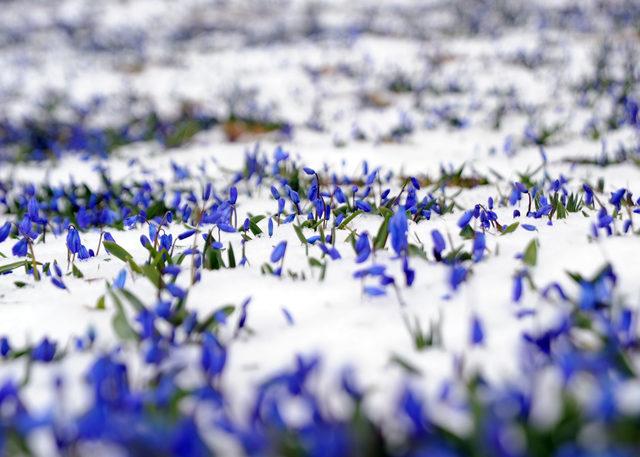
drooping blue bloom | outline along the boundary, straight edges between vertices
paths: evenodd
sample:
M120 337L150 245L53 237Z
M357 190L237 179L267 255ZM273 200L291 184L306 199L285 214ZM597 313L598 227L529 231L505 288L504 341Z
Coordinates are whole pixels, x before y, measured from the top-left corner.
M251 297L247 297L242 303L240 306L240 316L238 320L237 331L238 331L245 327L248 314L248 307L251 301Z
M180 420L177 425L173 427L170 446L172 455L184 457L210 457L212 454L201 437L197 425L193 418L189 417Z
M403 272L405 276L405 282L406 286L410 287L413 283L415 279L415 270L411 268L410 268L409 264L408 257L405 256L403 259L403 267L402 265Z
M363 278L369 276L378 276L383 275L386 269L386 265L374 264L367 268L354 272L353 275L354 278Z
M202 193L202 200L206 202L207 201L209 200L212 190L212 183L208 182L205 186Z
M477 316L473 316L472 320L471 331L471 345L480 345L484 343L485 337L483 327L481 322Z
M87 249L82 243L78 252L78 258L81 260L85 260L90 258L94 256L94 253L92 249Z
M0 338L0 355L1 357L5 357L9 354L11 350L11 346L7 337L5 336L4 336Z
M371 212L372 210L372 208L370 204L363 200L357 200L356 203L356 208L364 212Z
M73 227L70 227L67 234L66 240L66 244L68 249L72 254L76 254L80 251L81 243L79 234L78 230ZM105 241L107 238L105 234Z
M355 249L357 254L356 263L362 263L368 259L371 253L371 246L367 232L363 232L358 238L355 244Z
M271 254L271 255L270 259L272 263L276 263L278 262L284 257L287 245L287 241L283 241L276 245Z
M463 213L463 214L459 219L457 223L457 224L460 228L464 228L468 225L471 220L473 216L473 210L468 210Z
M120 270L120 271L116 277L113 282L113 288L116 289L120 289L124 288L126 280L127 274L126 270L124 268Z
M183 240L188 238L192 236L196 233L196 231L195 229L191 229L181 233L178 237L179 240Z
M276 188L276 187L272 185L270 188L270 191L272 195L275 200L279 200L281 198L280 194Z
M433 252L435 257L438 262L441 258L441 254L446 247L446 243L444 238L440 232L436 228L430 233L434 244L433 248Z
M610 203L611 203L615 206L617 210L620 210L622 200L626 192L626 188L622 188L610 194L612 195L611 196Z
M37 361L48 362L52 361L55 356L57 343L53 342L50 342L46 336L40 343L33 348L31 352L31 356L32 360Z
M367 295L375 297L376 296L382 296L386 295L386 292L384 288L376 286L364 286L363 288L363 292Z
M397 255L402 255L408 247L408 225L406 213L403 207L398 207L395 214L389 219L389 232L391 236L391 243L393 248Z
M27 255L28 247L28 245L27 238L22 237L18 242L16 242L12 248L12 254L17 257L23 257Z
M320 243L319 246L325 255L329 255L332 260L336 260L341 258L341 256L338 250L333 246Z
M517 303L519 302L522 296L523 288L523 279L522 274L516 274L513 279L512 300Z
M65 284L64 284L60 278L52 277L51 276L51 281L53 285L61 289L67 289Z
M7 222L1 227L0 228L0 243L6 240L9 235L11 231L12 226L11 222Z
M537 229L534 225L528 224L521 224L521 227L526 230L529 231L536 231Z
M205 332L203 335L201 357L200 361L202 369L207 376L211 378L216 377L221 374L226 363L226 350L214 335L209 332Z
M457 290L460 284L466 279L467 273L467 269L460 265L456 265L452 267L449 278L449 283L452 289Z
M238 192L237 188L235 186L231 186L229 190L229 203L233 205L237 202Z
M143 309L143 310L139 312L135 319L140 325L141 329L139 335L142 340L146 340L151 338L155 336L156 331L155 326L155 320L156 316L152 312L147 309Z
M174 297L179 299L183 299L186 297L187 293L185 290L173 283L168 283L165 287L168 292Z
M591 206L593 204L594 200L594 194L592 189L589 185L585 184L583 184L582 188L585 193L585 203L587 206Z
M473 245L473 259L475 263L481 260L484 254L484 250L486 249L486 241L485 234L481 232L477 232L475 235Z
M400 412L408 418L411 424L411 433L414 437L420 435L426 431L429 425L424 415L424 407L422 402L414 391L407 385L403 390L399 403L400 407Z
M161 234L159 238L159 243L160 249L164 249L168 252L170 252L173 245L173 236L170 234Z

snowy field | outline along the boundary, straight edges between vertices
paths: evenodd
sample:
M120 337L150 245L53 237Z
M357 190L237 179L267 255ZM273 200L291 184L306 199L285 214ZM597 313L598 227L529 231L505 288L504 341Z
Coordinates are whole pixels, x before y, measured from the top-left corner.
M0 0L0 454L48 456L378 456L631 457L640 455L640 13L638 1L328 0Z

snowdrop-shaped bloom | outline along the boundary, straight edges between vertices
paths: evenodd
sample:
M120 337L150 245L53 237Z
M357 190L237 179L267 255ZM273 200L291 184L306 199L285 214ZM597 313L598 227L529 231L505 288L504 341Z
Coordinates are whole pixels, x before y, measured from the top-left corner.
M272 263L276 263L278 262L284 257L287 245L287 241L281 241L273 250L270 259Z
M389 219L389 230L391 237L391 243L394 250L399 256L405 252L408 246L408 226L406 213L403 207L399 207L394 215Z

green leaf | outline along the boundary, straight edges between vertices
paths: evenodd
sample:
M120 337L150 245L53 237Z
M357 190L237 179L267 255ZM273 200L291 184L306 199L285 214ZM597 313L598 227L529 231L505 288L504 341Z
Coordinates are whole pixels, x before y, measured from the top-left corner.
M116 311L112 320L112 324L114 331L119 338L125 340L134 340L139 337L127 319L122 302L109 286L108 291L116 307Z
M300 241L303 245L306 245L308 243L303 233L302 228L301 226L294 224L292 224L292 225L297 236Z
M151 265L143 265L140 269L140 273L144 276L151 282L154 287L159 288L161 284L161 278L160 273L158 269Z
M308 260L309 265L312 267L320 267L320 269L323 265L323 263L316 258L314 257L309 257Z
M78 278L82 278L84 277L83 273L76 267L75 262L72 266L72 273L74 277Z
M527 246L524 252L523 257L523 262L529 266L534 267L537 263L537 240L533 239Z
M460 232L460 236L464 239L472 239L475 237L475 233L473 229L472 229L470 225L466 225Z
M210 249L207 249L205 257L206 259L205 267L210 270L217 270L225 267L220 250L216 249Z
M272 275L274 271L270 264L268 263L264 263L261 267L261 272L264 276L264 274L268 274Z
M96 309L101 310L102 310L106 309L105 302L105 295L101 295L98 299L96 303Z
M128 290L123 288L118 290L129 302L132 306L138 313L143 311L147 308L138 297Z
M158 216L163 216L168 210L163 200L159 200L150 205L146 211L147 215L147 219L149 220L153 219Z
M379 213L386 219L387 218L389 218L393 216L393 211L388 208L384 206L382 206L378 208Z
M411 374L418 375L422 375L422 372L413 364L403 357L397 354L393 354L391 357L390 362L399 366L407 372Z
M256 224L260 222L261 221L267 217L264 215L257 215L255 216L250 217L250 222L252 222Z
M414 244L409 244L408 247L408 252L409 256L422 258L423 260L427 260L427 256L425 252L421 247Z
M212 312L201 322L196 326L196 331L201 332L213 329L217 324L217 317L219 313L223 313L227 317L233 313L235 309L235 305L226 305L217 309Z
M514 232L518 227L519 226L519 222L514 222L516 223L511 224L504 229L501 234L502 235Z
M134 257L127 251L119 245L117 243L108 241L103 241L103 245L109 252L111 254L124 262L127 262Z
M384 249L388 236L388 228L390 216L386 215L374 239L374 250Z
M345 218L342 222L337 228L341 229L345 228L347 224L351 222L352 220L364 212L361 210L357 210Z
M0 274L28 265L28 261L26 259L24 260L7 264L0 266Z
M228 268L234 268L236 267L236 263L234 251L231 243L229 241L228 248Z

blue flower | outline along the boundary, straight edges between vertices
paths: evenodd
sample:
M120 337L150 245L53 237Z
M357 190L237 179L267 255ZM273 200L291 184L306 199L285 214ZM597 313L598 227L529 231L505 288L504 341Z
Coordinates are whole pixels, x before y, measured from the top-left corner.
M192 236L196 233L196 230L194 229L190 229L178 235L178 239L181 240L187 239L188 238Z
M622 200L625 194L626 190L626 189L622 188L610 194L612 195L611 196L610 203L611 203L615 206L617 210L620 210Z
M168 292L174 297L179 299L183 299L186 297L187 293L186 291L175 284L173 283L168 283L165 287Z
M9 235L11 231L12 226L11 222L7 222L1 227L0 228L0 242L2 242L6 240Z
M201 358L201 366L205 374L209 377L215 377L222 373L223 370L226 363L226 350L212 333L207 332L203 334Z
M270 259L272 263L276 263L278 262L284 257L287 245L287 241L283 241L276 245L271 254L271 255Z
M72 254L76 254L80 251L81 243L79 234L78 230L73 227L70 227L66 238L66 244L68 249ZM107 240L106 234L104 239Z
M66 285L63 283L61 279L54 277L52 277L51 280L52 284L57 287L61 289L66 289Z
M121 269L117 276L116 277L113 282L113 288L116 289L120 289L124 288L127 275L127 273L125 269Z
M276 188L275 186L271 186L270 189L272 195L275 200L279 200L281 198L280 194Z
M55 356L57 343L53 342L50 342L46 336L39 344L32 349L31 354L32 360L37 361L48 362L52 361Z
M457 225L461 228L465 228L469 223L473 216L473 210L468 210L463 213L463 214L459 219L457 223Z
M406 213L403 207L399 207L394 215L389 219L389 230L391 237L391 244L397 255L402 255L406 250L408 246L408 225Z
M386 295L386 292L384 288L375 286L365 286L364 288L363 286L363 291L366 295L373 296L382 296Z
M483 327L481 322L477 316L473 316L472 320L471 331L471 341L472 345L480 345L484 343L485 337Z
M517 303L519 302L522 296L523 288L523 278L522 274L516 274L513 279L512 300Z
M355 244L355 249L357 254L356 263L362 263L368 259L371 253L371 247L369 239L367 232L363 232L358 238Z
M23 257L27 255L28 245L27 238L22 238L17 242L16 242L12 248L12 254L17 257Z
M372 210L372 208L370 204L365 201L361 200L357 200L356 203L356 208L364 212L371 212Z
M434 229L431 233L432 238L433 242L433 250L434 256L438 262L441 258L441 254L446 247L446 243L444 238L438 230Z
M457 290L459 286L466 278L467 272L466 268L460 265L456 265L452 267L450 274L449 281L450 286L453 290Z
M7 337L5 336L4 336L0 338L0 356L5 357L9 354L11 350L11 346Z
M473 245L473 259L475 263L481 260L484 254L484 250L486 249L486 243L485 234L480 232L476 232Z
M410 268L409 266L408 257L404 257L403 260L403 267L402 265L403 272L405 276L405 284L409 287L412 285L415 279L415 270Z
M236 203L238 195L238 191L236 187L235 186L231 186L229 190L229 203L233 205Z

